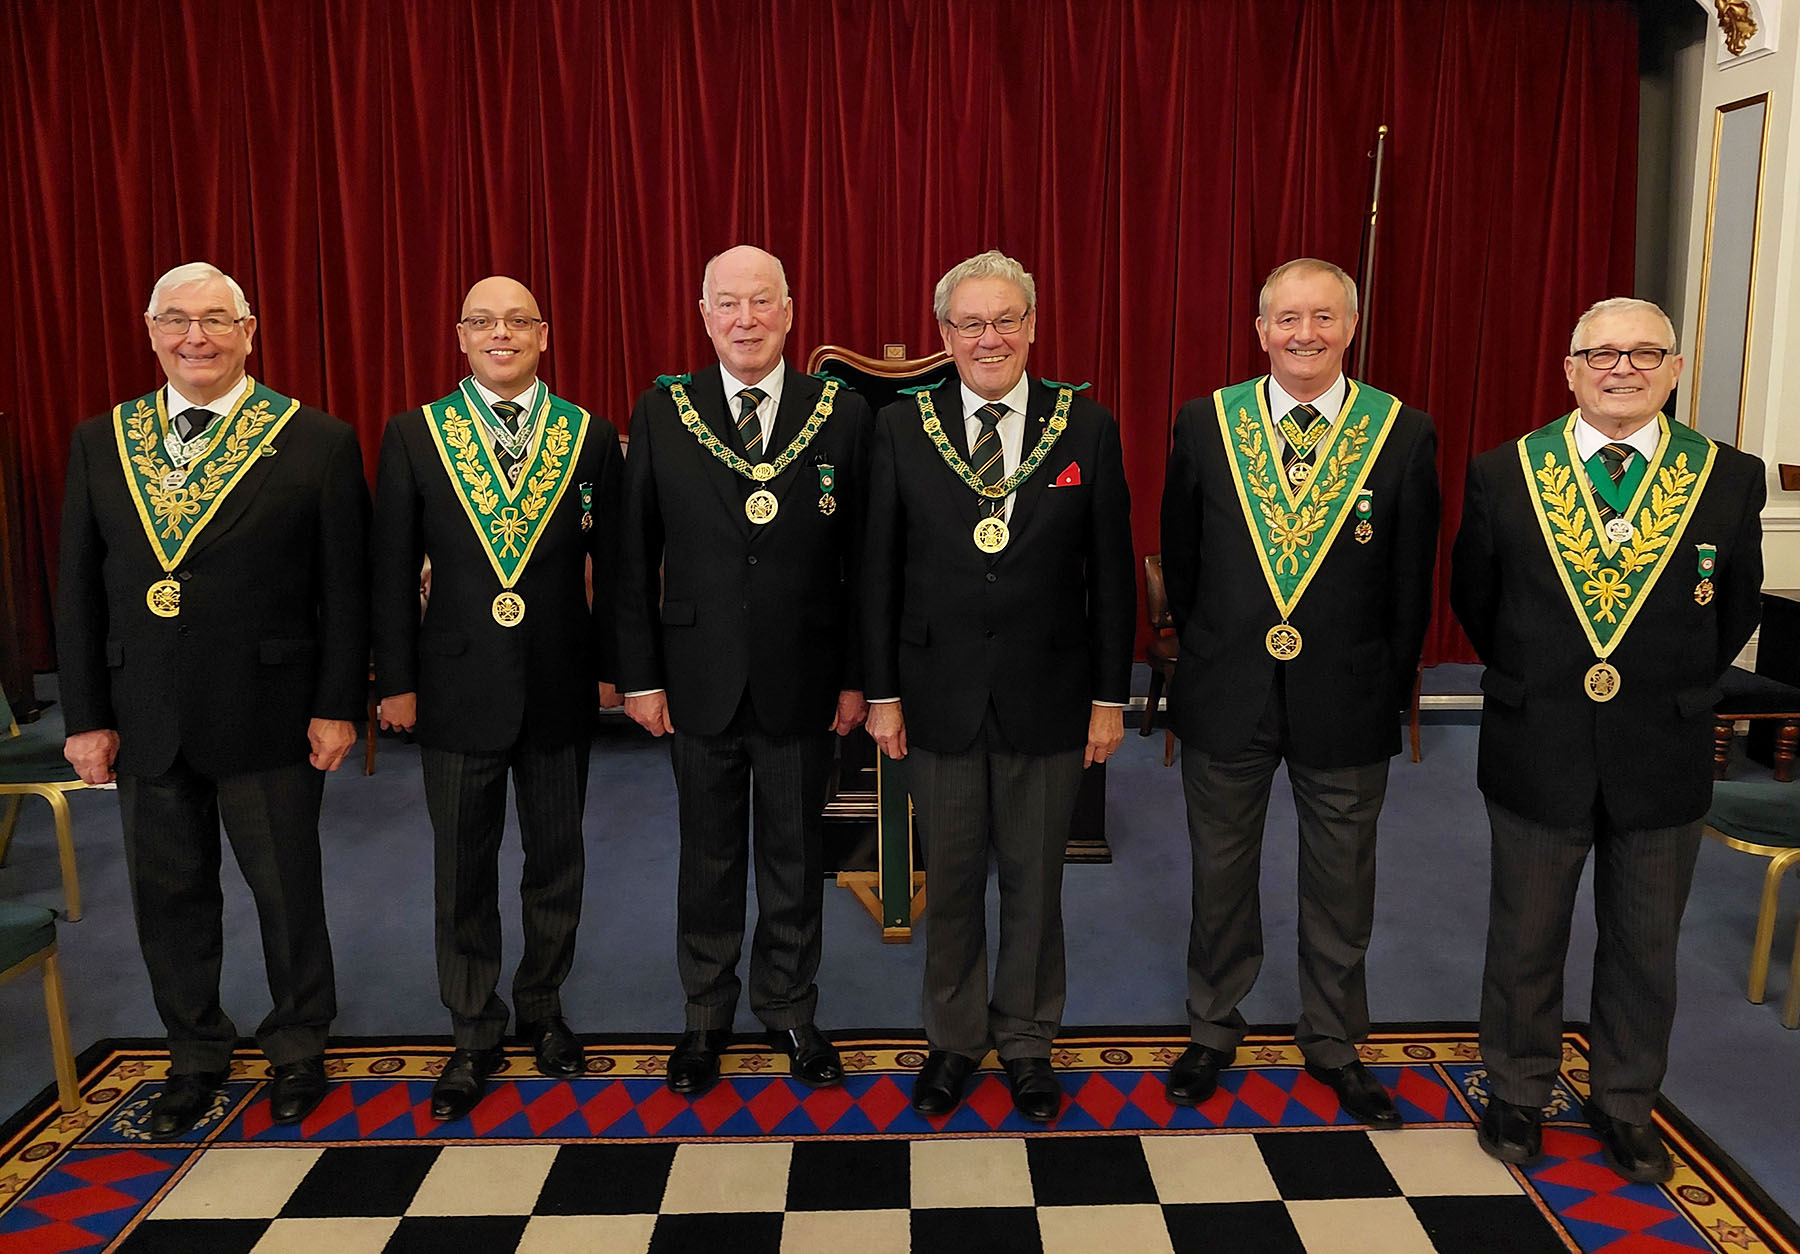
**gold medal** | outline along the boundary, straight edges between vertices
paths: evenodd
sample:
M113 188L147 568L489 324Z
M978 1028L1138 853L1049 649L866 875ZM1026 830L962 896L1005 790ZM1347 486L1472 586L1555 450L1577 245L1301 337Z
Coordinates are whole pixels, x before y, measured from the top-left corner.
M1622 543L1632 538L1635 530L1629 520L1620 515L1616 515L1605 523L1605 530L1608 538L1615 543Z
M1302 652L1302 636L1290 623L1282 622L1270 628L1265 637L1265 646L1269 654L1278 661L1292 660Z
M1373 534L1372 524L1367 519L1357 522L1354 532L1354 538L1358 543L1367 544L1372 540Z
M1287 468L1286 472L1290 482L1297 486L1302 482L1311 468L1310 463L1301 458L1296 458Z
M829 516L836 512L837 506L835 498L828 493L821 496L818 503L819 510L822 515Z
M510 628L520 624L525 613L525 603L521 595L511 590L505 590L495 596L492 603L492 616L499 625Z
M1584 688L1589 698L1598 703L1610 701L1618 692L1621 682L1620 672L1609 662L1603 660L1598 662L1584 674Z
M584 532L591 531L595 525L592 514L584 512L581 518L580 529Z
M982 552L988 554L997 554L1007 547L1010 537L1007 525L1001 517L996 515L984 518L974 528L973 537L976 547Z
M765 489L759 489L748 497L745 502L745 511L749 520L756 525L765 525L775 517L780 504L774 494ZM759 465L758 469L766 468Z
M1710 578L1703 578L1697 583L1694 593L1694 599L1697 604L1703 606L1707 605L1714 599L1714 587Z
M185 471L177 469L171 469L162 474L159 481L160 487L166 492L172 492L184 487L187 477Z
M175 580L166 578L150 584L146 594L146 604L153 614L165 618L172 618L178 616L180 609L180 586Z
M751 473L753 478L760 483L766 483L775 477L776 471L771 463L764 462L753 465Z

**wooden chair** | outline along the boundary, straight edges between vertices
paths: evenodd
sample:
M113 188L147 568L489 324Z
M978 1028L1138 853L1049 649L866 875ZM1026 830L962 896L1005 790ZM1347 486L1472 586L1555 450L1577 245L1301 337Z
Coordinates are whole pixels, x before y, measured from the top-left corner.
M42 969L52 1057L60 1106L67 1113L79 1109L80 1099L62 984L57 959L54 912L45 908L0 902L0 984L33 970Z
M35 728L23 734L13 717L4 692L0 689L0 718L5 721L0 733L0 798L4 798L4 813L0 815L0 866L5 863L25 795L42 796L51 806L65 896L65 916L70 923L81 919L80 889L72 833L72 823L66 793L87 787L64 757L61 744L50 741Z
M1728 669L1720 682L1723 695L1715 709L1714 778L1723 779L1727 768L1736 721L1768 721L1774 724L1773 766L1775 779L1785 783L1793 780L1797 748L1800 748L1800 687L1735 666Z
M1146 660L1150 669L1149 687L1139 733L1142 738L1151 736L1157 708L1171 685L1179 650L1162 570L1161 554L1150 554L1144 558L1146 607L1152 638L1146 650ZM1172 728L1165 724L1165 746L1163 765L1170 766L1174 759L1175 739Z
M1706 817L1705 834L1730 848L1768 859L1750 960L1747 998L1758 1005L1764 1000L1781 884L1786 872L1800 862L1800 792L1779 783L1761 780L1716 782L1712 805ZM1800 933L1796 933L1795 955L1790 964L1788 988L1783 1015L1784 1025L1792 1029L1800 1025Z

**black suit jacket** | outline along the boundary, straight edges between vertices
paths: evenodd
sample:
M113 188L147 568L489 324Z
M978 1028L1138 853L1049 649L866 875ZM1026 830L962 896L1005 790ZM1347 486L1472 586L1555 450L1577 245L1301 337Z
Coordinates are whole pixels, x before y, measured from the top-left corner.
M620 691L666 690L672 724L680 731L708 736L724 731L748 690L759 727L772 736L824 731L832 724L839 691L862 689L857 619L850 591L864 513L868 405L858 394L841 388L825 425L798 459L766 486L778 499L778 512L766 525L751 524L743 504L756 486L716 459L681 423L669 392L655 386L641 394L633 413L625 475L619 611ZM773 461L801 429L821 396L821 380L788 368L767 451ZM694 373L686 391L697 412L723 444L742 451L716 363ZM835 508L828 514L820 509L822 464L833 467Z
M60 692L68 734L116 728L121 739L115 766L121 774L154 775L168 771L179 752L196 771L216 776L288 765L307 759L309 719L361 720L366 706L368 648L365 564L369 503L359 447L349 425L302 405L272 442L276 454L258 458L172 575L180 584L180 614L162 619L148 610L145 591L165 576L146 536L121 467L111 414L86 420L73 432L63 512L57 618Z
M498 752L522 741L554 748L591 732L598 704L597 684L616 672L611 610L621 461L617 431L609 421L592 414L569 482L514 589L527 605L523 619L509 628L494 620L491 602L502 586L444 467L421 408L395 416L386 427L379 461L373 539L373 616L377 691L383 696L418 693L417 740L431 747L463 752ZM421 562L428 554L432 567L431 593L421 621L419 593ZM581 484L592 485L592 527L583 531ZM593 559L593 608L587 601L585 571Z
M1006 738L1020 753L1047 754L1085 746L1093 701L1127 702L1136 610L1129 502L1117 423L1106 408L1077 395L1066 428L1040 467L1015 493L1008 547L992 557L977 549L971 536L979 517L978 496L951 470L924 431L916 399L909 396L881 410L871 456L870 513L863 590L869 696L901 698L909 743L937 752L960 752L973 742L991 700ZM936 414L965 461L969 453L960 387L954 380L931 393ZM1056 402L1056 389L1033 384L1029 394L1021 455L1036 447ZM1068 486L1051 486L1059 478L1079 478Z
M1302 653L1284 664L1289 751L1294 760L1318 768L1364 765L1399 752L1399 713L1409 699L1430 614L1441 505L1435 460L1436 433L1429 415L1402 404L1364 485L1372 494L1372 539L1357 543L1351 519L1341 531L1288 620L1302 634ZM1162 505L1163 572L1181 646L1169 701L1176 735L1210 755L1231 755L1248 744L1266 707L1278 664L1265 647L1265 633L1280 620L1243 513L1212 396L1191 399L1178 413Z
M1767 493L1762 462L1723 445L1677 551L1610 659L1622 676L1616 697L1600 704L1586 697L1582 678L1596 659L1562 585L1536 517L1515 442L1476 457L1470 466L1462 525L1453 551L1451 605L1486 665L1477 783L1486 795L1510 811L1542 823L1569 827L1589 822L1600 799L1612 821L1627 828L1667 827L1698 820L1711 803L1713 708L1720 696L1717 682L1753 631L1759 616L1762 567L1760 514ZM1706 606L1696 602L1696 543L1716 544L1715 596Z

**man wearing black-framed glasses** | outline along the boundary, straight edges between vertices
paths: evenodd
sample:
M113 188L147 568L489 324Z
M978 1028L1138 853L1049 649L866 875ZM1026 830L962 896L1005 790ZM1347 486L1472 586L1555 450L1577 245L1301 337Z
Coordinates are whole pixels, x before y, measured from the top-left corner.
M1543 1152L1540 1124L1560 1071L1564 971L1577 886L1590 851L1594 852L1597 931L1591 1010L1591 1092L1584 1109L1613 1171L1634 1183L1667 1181L1672 1163L1650 1118L1666 1068L1674 1012L1677 938L1711 794L1711 737L1717 682L1757 623L1762 572L1760 513L1767 492L1762 462L1662 416L1683 365L1670 319L1650 302L1619 297L1590 307L1575 326L1564 368L1576 410L1473 461L1452 564L1451 604L1486 666L1478 774L1492 830L1491 899L1481 1009L1481 1045L1490 1096L1478 1132L1482 1149L1504 1162L1531 1163Z

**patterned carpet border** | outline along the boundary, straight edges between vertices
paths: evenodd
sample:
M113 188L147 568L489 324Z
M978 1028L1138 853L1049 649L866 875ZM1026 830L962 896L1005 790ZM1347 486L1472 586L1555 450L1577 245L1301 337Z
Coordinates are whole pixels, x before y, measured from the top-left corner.
M102 1250L163 1195L201 1153L216 1146L567 1143L595 1140L663 1141L840 1138L1213 1134L1353 1128L1330 1089L1307 1076L1292 1038L1252 1034L1211 1100L1195 1109L1171 1106L1162 1095L1163 1074L1187 1042L1170 1032L1118 1030L1063 1038L1053 1059L1068 1094L1061 1114L1047 1129L1021 1121L991 1055L957 1111L942 1120L920 1117L908 1104L911 1076L924 1061L923 1042L897 1033L836 1033L848 1078L841 1088L811 1091L786 1078L786 1060L761 1045L736 1044L723 1058L723 1083L695 1102L670 1094L662 1083L666 1039L590 1040L587 1075L568 1082L539 1077L526 1050L511 1047L484 1100L467 1119L439 1124L429 1116L429 1090L446 1054L442 1042L342 1041L327 1054L332 1093L302 1125L279 1128L268 1117L266 1061L241 1050L209 1115L181 1141L152 1144L137 1125L167 1076L167 1054L149 1042L101 1042L82 1056L82 1107L65 1115L49 1090L0 1128L0 1250ZM1663 1187L1625 1184L1610 1172L1579 1112L1588 1080L1586 1038L1571 1031L1546 1123L1544 1160L1517 1177L1572 1251L1687 1249L1800 1254L1800 1230L1737 1165L1683 1115L1666 1105L1655 1117L1677 1161L1674 1179ZM1389 1088L1410 1127L1471 1127L1487 1097L1474 1031L1459 1027L1378 1032L1361 1049L1362 1059Z

